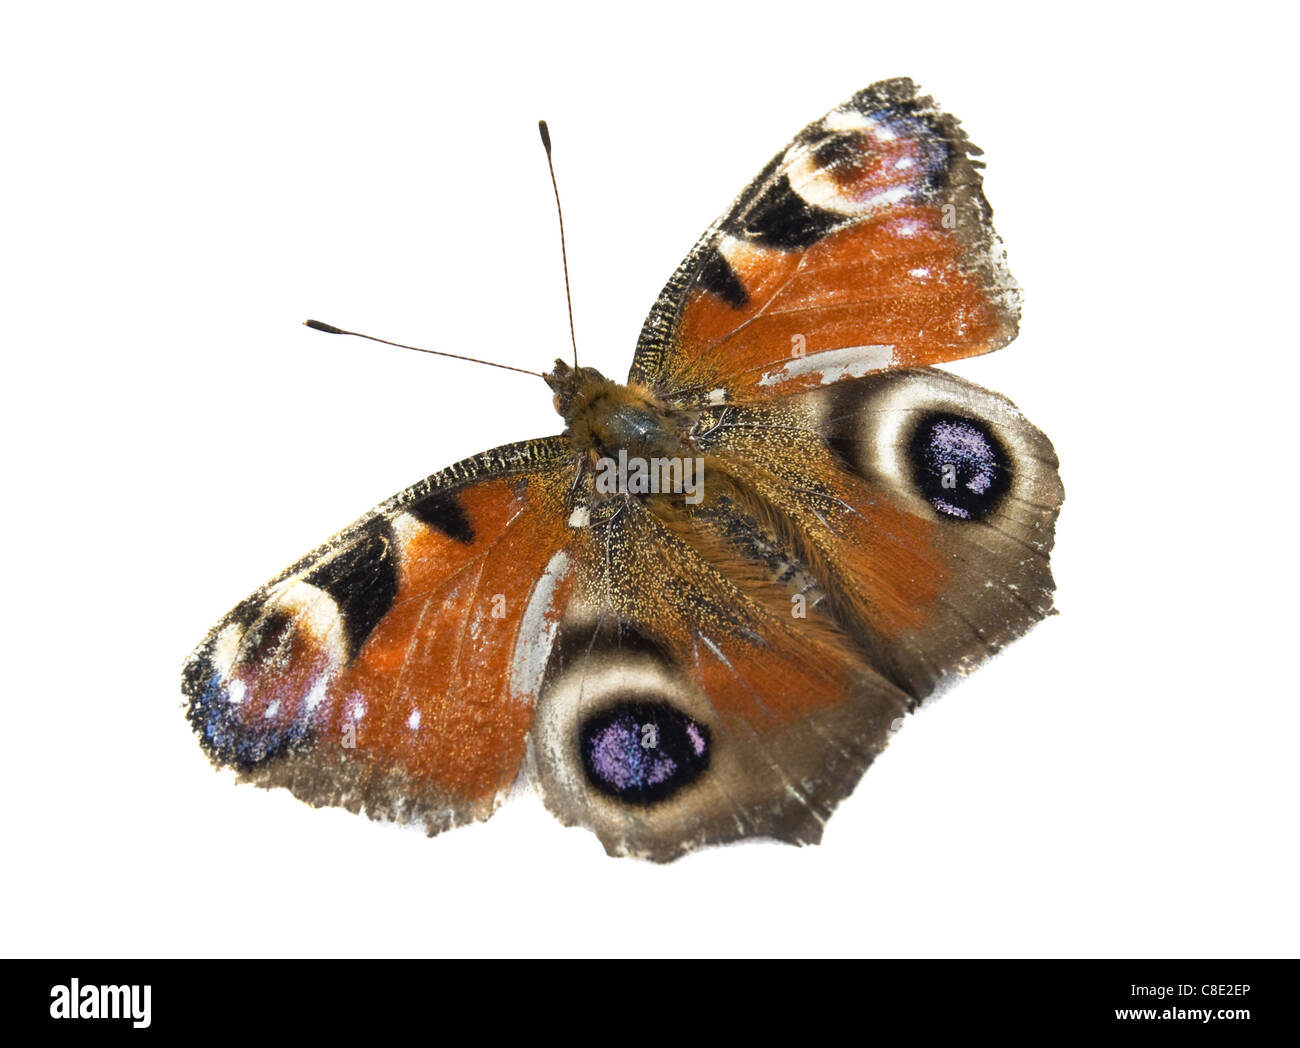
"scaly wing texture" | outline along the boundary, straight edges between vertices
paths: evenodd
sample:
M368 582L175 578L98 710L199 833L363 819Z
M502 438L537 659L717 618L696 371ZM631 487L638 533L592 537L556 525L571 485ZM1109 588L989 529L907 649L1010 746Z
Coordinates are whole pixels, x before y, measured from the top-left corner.
M259 590L225 617L186 663L183 680L189 720L213 763L234 767L242 778L265 787L283 786L313 806L336 805L380 818L422 823L429 833L490 815L518 774L554 620L552 605L564 600L570 530L563 507L574 478L574 459L566 441L554 438L504 446L452 466L394 497Z
M808 127L768 165L697 244L662 291L643 328L629 378L677 405L751 403L888 368L933 364L996 350L1016 337L1019 294L1006 266L981 186L979 154L954 118L942 112L907 79L876 83Z
M1055 522L1064 494L1052 445L1006 398L936 369L905 369L798 395L768 407L724 407L706 444L725 469L744 472L754 492L798 528L790 540L811 560L823 585L827 604L881 672L919 702L952 674L965 673L1052 612L1054 584L1049 565Z
M561 622L543 684L530 745L530 773L547 806L564 823L592 828L610 853L668 861L704 844L760 835L803 844L818 841L830 813L884 744L890 724L906 710L907 695L872 670L830 618L815 608L806 616L794 616L787 568L761 523L720 498L688 516L681 507L632 500L582 532L575 554L574 590Z

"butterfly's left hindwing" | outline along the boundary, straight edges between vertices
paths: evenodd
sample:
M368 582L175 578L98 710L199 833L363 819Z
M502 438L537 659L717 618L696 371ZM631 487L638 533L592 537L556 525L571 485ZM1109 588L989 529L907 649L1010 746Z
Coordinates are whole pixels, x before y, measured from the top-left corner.
M398 495L274 580L228 615L189 659L183 677L189 720L212 760L265 787L284 786L312 805L338 805L376 817L419 822L430 832L489 815L520 769L554 612L566 588L568 526L561 508L573 482L574 460L566 441L553 438L503 447L462 462Z

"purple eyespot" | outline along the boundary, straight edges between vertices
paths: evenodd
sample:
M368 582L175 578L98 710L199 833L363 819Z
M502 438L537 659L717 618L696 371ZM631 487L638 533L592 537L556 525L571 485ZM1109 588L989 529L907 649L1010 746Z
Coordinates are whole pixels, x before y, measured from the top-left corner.
M710 743L708 729L666 703L629 701L617 703L587 719L579 730L579 743L584 770L590 783L598 790L632 804L648 805L668 797L703 773L709 767Z
M915 482L936 511L945 517L962 520L979 520L993 510L1011 485L1010 458L990 428L981 421L945 413L933 413L924 417L914 431L909 447Z

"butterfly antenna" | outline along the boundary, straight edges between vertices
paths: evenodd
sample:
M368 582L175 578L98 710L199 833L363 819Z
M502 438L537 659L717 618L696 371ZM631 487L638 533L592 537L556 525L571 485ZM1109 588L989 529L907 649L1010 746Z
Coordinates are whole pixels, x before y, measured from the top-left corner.
M313 319L309 319L303 322L309 328L331 334L348 335L400 348L477 363L545 378L542 373L503 364L437 350L403 344L352 331L346 330Z
M538 124L540 136L545 150L556 203L559 222L562 255L571 338L573 349L575 370L579 366L574 325L569 275L561 203L552 158L552 144L546 120L539 120Z

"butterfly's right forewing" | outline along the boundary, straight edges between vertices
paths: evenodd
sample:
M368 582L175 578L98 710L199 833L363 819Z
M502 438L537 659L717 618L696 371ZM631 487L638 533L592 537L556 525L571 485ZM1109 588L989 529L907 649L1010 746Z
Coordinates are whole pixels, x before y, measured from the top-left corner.
M981 184L979 153L957 122L905 78L872 84L802 131L758 176L701 239L665 286L644 324L630 376L671 403L757 403L884 369L940 363L996 350L1015 337L1019 315L1019 290L1007 269Z

